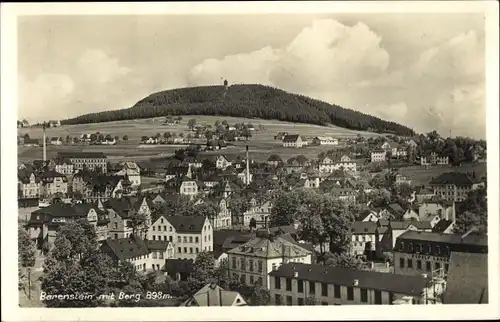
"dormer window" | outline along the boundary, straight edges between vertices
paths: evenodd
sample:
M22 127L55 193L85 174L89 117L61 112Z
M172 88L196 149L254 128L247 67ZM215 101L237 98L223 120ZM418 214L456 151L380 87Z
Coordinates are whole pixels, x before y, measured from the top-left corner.
M409 252L412 252L413 250L413 244L411 243L410 242L408 248Z
M401 242L400 245L400 250L404 250L404 242Z
M429 243L428 248L428 254L431 254L432 252L432 247Z

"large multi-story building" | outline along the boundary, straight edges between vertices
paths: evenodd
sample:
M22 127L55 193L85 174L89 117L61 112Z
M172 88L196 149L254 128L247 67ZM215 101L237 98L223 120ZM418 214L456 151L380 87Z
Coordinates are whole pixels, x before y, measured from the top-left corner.
M147 236L149 240L155 241L156 240L167 241L172 242L175 250L175 257L181 259L190 259L195 260L198 253L205 251L213 251L213 228L208 218L197 216L161 216L149 227Z
M41 187L40 191L42 196L49 198L49 197L54 196L60 194L64 196L68 193L68 181L65 175L54 171L48 171L41 173Z
M103 173L107 173L107 156L101 152L58 152L57 159L69 159L73 165L75 170L82 170L85 168L92 171L99 170Z
M437 153L433 152L432 153L424 155L422 155L420 159L421 165L425 166L434 165L448 165L449 163L449 158L448 156L438 155Z
M488 253L487 239L486 237L473 234L445 234L429 232L413 231L408 231L397 238L396 244L393 251L394 257L394 272L397 274L411 275L426 274L433 274L442 275L447 273L449 267L449 263L451 252L478 253Z
M481 182L476 177L475 179L475 174L469 176L467 173L453 172L447 172L449 173L444 173L437 177L431 180L430 185L434 190L435 195L440 197L445 200L452 201L462 201L466 199L469 192L482 186L485 184Z
M38 176L33 172L26 171L21 169L18 173L18 186L20 193L20 198L39 198L41 193L41 180L40 176Z
M332 173L338 170L342 169L349 173L356 173L356 163L350 156L346 155L338 155L334 156L328 156L324 158L318 165L318 170L323 173Z
M382 149L376 149L371 152L371 162L382 162L386 161L386 151Z
M288 240L281 236L274 236L268 232L262 232L258 231L256 236L244 244L228 251L229 271L230 275L249 285L257 283L268 289L270 284L268 275L274 268L283 263L290 262L311 263L311 256L312 252L302 247L298 244Z
M72 163L69 158L64 158L66 159L56 159L55 162L55 171L57 172L69 176L67 175L72 175L74 172L74 167Z
M275 268L270 274L270 284L271 302L276 305L315 305L309 301L324 305L369 305L398 304L402 301L413 304L428 304L428 295L431 291L431 281L429 277L420 276L409 276L346 268L332 267L314 264L296 263L288 263Z

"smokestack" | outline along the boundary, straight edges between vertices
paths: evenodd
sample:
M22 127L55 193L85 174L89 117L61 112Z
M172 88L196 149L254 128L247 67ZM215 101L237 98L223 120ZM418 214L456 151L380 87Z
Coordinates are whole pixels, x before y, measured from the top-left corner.
M246 145L246 185L248 186L250 183L250 165L249 152L248 145Z
M43 128L43 161L45 162L47 160L46 149L46 130L45 132L46 127L46 123L44 122L42 126Z

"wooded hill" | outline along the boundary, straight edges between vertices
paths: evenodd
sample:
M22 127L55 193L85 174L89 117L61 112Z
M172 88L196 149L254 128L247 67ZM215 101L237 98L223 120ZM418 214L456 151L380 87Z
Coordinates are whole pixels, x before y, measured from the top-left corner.
M215 115L266 119L322 125L330 124L354 130L367 131L382 133L390 133L407 136L414 135L414 131L408 127L392 122L385 121L372 116L304 96L290 93L272 87L260 85L233 85L228 87L217 86L192 87L163 91L152 94L136 103L133 107L129 108L88 114L62 121L61 124L73 124L94 123L175 115Z

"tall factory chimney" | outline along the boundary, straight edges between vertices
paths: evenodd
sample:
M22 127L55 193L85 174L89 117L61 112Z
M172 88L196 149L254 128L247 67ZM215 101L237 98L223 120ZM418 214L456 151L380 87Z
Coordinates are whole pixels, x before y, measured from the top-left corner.
M250 183L250 167L249 150L248 145L246 145L246 185L248 186Z
M46 147L46 123L44 122L42 126L43 128L43 161L45 162L47 160Z

